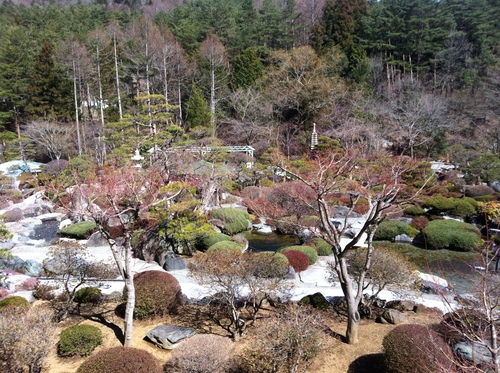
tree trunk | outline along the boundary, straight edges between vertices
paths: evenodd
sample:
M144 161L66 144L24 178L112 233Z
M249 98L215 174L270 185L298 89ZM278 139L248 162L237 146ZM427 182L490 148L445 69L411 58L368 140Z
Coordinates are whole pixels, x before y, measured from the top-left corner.
M355 344L359 342L359 328L360 316L357 309L356 302L350 301L352 302L347 301L348 313L348 320L346 334L346 344Z
M76 69L75 62L75 58L73 54L72 64L73 72L73 85L74 97L75 113L76 127L77 137L77 141L78 155L81 156L82 154L81 138L80 133L79 110L78 104L77 85Z
M127 298L124 322L124 347L131 347L133 343L133 316L135 305L135 292L134 277L132 261L132 248L130 244L130 238L127 236L125 244L125 278L124 278L127 291Z
M116 86L117 94L118 106L119 116L120 120L123 119L123 115L122 108L120 93L120 83L118 65L117 50L116 39L116 35L114 32L113 37L113 46L114 54L115 74Z

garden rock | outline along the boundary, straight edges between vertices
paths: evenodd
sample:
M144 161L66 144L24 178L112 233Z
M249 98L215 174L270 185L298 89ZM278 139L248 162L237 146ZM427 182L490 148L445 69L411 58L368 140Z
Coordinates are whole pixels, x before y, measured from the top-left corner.
M185 259L177 257L172 251L166 251L164 257L164 262L163 267L166 271L181 270L185 269L186 267Z
M3 215L4 215L4 222L16 222L20 220L24 217L23 211L19 208L14 208L10 210L5 212Z
M407 322L407 316L403 313L397 310L393 309L386 309L377 319L377 321L383 324L391 324L396 325L401 324Z
M410 243L414 240L408 236L409 235L403 234L402 234L400 235L395 236L394 241L397 242L406 243Z
M109 246L109 244L105 237L99 232L97 231L92 234L89 238L86 243L86 247L90 248L97 247L102 247Z
M394 300L386 303L385 307L389 309L393 309L401 311L414 311L416 306L414 302L407 300Z
M456 355L462 359L478 364L488 363L491 362L491 355L488 349L485 344L488 342L481 343L477 342L462 341L458 343L453 346L453 351Z
M165 349L171 349L175 347L174 345L186 338L190 337L196 334L196 332L194 329L187 327L168 325L161 325L157 327L146 333L146 337L154 344L158 347Z

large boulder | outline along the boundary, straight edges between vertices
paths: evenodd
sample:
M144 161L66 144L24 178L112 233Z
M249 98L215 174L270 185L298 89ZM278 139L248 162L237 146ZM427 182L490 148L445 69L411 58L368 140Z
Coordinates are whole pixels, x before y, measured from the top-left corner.
M186 264L184 259L179 257L177 257L175 253L171 251L167 251L163 253L163 256L162 260L164 264L163 263L163 268L167 271L182 270L186 268Z
M489 351L487 346L489 343L485 341L481 343L476 341L471 342L469 341L463 341L459 342L453 346L453 353L462 359L473 363L479 365L486 363L488 365L491 361L491 355Z
M109 246L107 239L103 236L101 232L97 231L96 230L89 238L86 243L86 247L90 248L97 247L105 247Z
M384 324L391 324L396 325L401 324L407 322L407 317L404 313L399 311L395 309L387 309L377 318L377 322Z
M146 333L146 337L154 344L158 347L165 349L172 349L174 345L186 338L190 337L196 334L196 331L192 328L179 326L167 325L160 325Z

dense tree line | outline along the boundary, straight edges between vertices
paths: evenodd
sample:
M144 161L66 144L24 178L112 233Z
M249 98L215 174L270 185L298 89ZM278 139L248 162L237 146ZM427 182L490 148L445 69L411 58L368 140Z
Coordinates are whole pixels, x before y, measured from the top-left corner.
M251 0L191 0L178 5L167 2L122 2L66 5L19 5L4 1L0 7L0 148L3 161L19 156L44 160L66 158L87 154L102 164L108 158L130 155L135 148L145 151L151 148L204 141L255 146L258 156L270 147L280 148L287 156L302 154L307 148L313 121L321 134L348 144L357 144L374 153L383 148L414 157L454 157L453 161L463 164L478 159L482 153L500 154L499 67L498 51L500 8L496 0L416 0L412 1L316 0L264 0L258 4Z

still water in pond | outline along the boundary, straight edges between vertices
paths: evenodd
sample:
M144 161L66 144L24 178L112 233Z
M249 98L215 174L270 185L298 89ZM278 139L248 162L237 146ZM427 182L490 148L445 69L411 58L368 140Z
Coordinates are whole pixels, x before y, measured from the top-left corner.
M258 233L254 230L250 230L241 233L241 235L247 239L249 244L249 250L254 252L271 251L278 251L279 249L287 246L298 245L299 241L297 237L288 235L283 235L275 233L270 233L262 234Z

